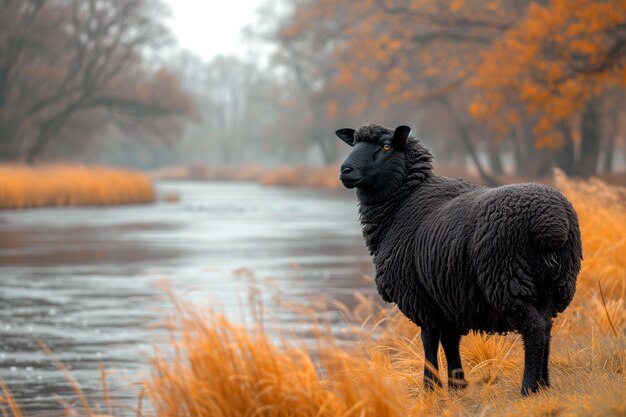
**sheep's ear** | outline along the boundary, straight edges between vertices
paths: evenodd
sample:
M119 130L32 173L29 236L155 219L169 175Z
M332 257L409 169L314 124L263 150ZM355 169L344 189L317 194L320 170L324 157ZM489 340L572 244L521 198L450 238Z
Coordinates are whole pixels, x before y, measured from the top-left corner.
M411 128L408 126L403 125L396 127L392 141L393 148L400 150L404 150L407 141L411 132Z
M349 145L352 146L354 145L354 136L355 130L350 128L343 128L335 131L335 134L343 141Z

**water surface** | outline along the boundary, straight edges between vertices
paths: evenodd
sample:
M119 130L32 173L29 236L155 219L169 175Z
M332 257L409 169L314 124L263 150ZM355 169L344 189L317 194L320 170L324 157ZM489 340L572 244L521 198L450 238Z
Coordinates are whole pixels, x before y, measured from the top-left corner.
M372 275L372 266L363 244L354 194L322 190L270 187L241 183L162 182L157 184L159 193L179 193L181 202L136 206L85 208L51 208L0 212L0 373L28 415L49 415L60 408L64 400L72 397L69 385L36 341L42 341L72 373L93 403L102 403L99 365L106 364L114 398L133 415L137 392L128 386L149 371L148 360L152 347L165 343L167 332L162 323L172 309L163 287L164 282L185 299L226 310L237 320L247 320L241 307L246 301L250 276L261 282L269 281L287 301L303 301L319 295L329 295L349 303L355 290L372 294L373 286L366 276ZM289 315L278 310L285 322L289 324Z

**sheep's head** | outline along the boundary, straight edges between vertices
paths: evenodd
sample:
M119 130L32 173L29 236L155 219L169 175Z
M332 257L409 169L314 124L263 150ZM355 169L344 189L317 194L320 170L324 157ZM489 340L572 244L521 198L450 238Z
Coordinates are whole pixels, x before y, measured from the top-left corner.
M375 194L388 194L400 187L406 175L404 152L412 129L407 126L399 126L395 130L379 125L370 124L361 127L357 130L347 128L336 130L336 135L353 148L348 156L341 166L340 171L340 179L346 188L358 188L360 193Z

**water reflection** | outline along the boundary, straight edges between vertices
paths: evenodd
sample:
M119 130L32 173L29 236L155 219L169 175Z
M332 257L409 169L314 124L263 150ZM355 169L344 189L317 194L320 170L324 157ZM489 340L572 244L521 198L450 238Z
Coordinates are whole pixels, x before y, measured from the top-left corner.
M349 304L355 291L373 292L371 264L364 248L357 220L356 204L352 195L325 191L264 187L250 184L159 183L159 192L181 194L181 202L129 207L49 209L2 213L0 225L0 343L0 371L18 400L31 415L49 415L50 410L60 408L54 397L67 398L71 389L35 341L41 339L72 372L88 396L99 402L99 363L104 363L112 374L110 383L114 397L132 407L136 394L127 384L147 370L147 357L151 346L163 343L167 334L162 324L171 306L159 283L167 279L172 288L189 299L225 309L236 318L246 319L240 308L245 303L251 270L255 279L267 281L288 301L301 301L320 295L329 295ZM283 312L286 323L293 319Z

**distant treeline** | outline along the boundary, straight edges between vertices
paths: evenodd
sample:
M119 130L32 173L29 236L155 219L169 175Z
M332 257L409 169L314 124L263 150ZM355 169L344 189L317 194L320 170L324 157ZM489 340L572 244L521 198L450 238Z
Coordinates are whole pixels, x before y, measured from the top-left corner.
M212 164L227 165L257 164L336 163L345 151L333 134L335 129L368 123L409 124L443 164L474 168L485 181L504 173L541 177L557 166L570 175L586 177L602 171L624 170L626 155L624 96L626 77L626 4L622 1L565 0L507 1L503 0L321 1L268 0L258 12L258 21L244 31L253 53L246 59L224 56L205 62L187 51L173 54L166 47L171 36L162 23L166 13L155 1L75 0L62 3L42 0L9 0L0 4L0 158L12 160L75 158L152 168L164 165Z

